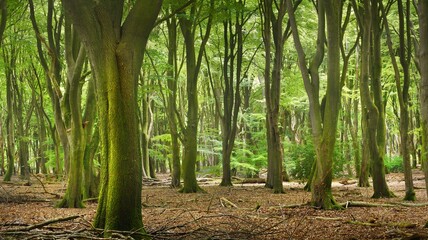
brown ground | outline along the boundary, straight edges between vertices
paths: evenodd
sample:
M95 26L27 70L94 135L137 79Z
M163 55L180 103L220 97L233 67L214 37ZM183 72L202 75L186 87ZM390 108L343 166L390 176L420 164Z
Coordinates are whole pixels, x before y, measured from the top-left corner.
M145 182L143 189L143 220L147 232L155 239L428 239L428 228L424 227L428 220L428 206L409 206L351 207L352 203L343 210L328 211L318 210L308 206L289 208L292 204L304 204L310 200L310 193L303 191L303 184L295 182L285 183L285 194L273 194L261 184L237 184L232 188L217 187L216 181L199 182L208 193L188 194L181 194L165 185L167 180ZM0 239L103 239L101 232L90 228L96 209L96 203L87 201L85 209L59 209L53 207L58 200L54 195L46 193L40 183L34 177L31 186L25 186L18 180L8 183L0 182ZM389 174L387 183L397 196L396 198L375 200L371 198L372 188L357 188L356 184L344 185L338 181L333 184L335 198L338 202L359 201L382 204L391 203L401 203L404 195L404 183L402 174ZM419 204L428 202L425 192L424 178L420 171L414 171L417 201ZM65 184L43 181L48 193L64 194ZM65 221L31 229L34 224L42 223L48 220L77 215L76 219ZM125 240L129 233L113 233L114 238ZM228 205L228 201L235 204L237 208Z

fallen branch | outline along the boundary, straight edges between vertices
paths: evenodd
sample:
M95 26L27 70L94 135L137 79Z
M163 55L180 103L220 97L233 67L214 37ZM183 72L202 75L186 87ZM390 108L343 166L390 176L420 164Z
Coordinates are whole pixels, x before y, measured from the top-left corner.
M412 203L402 202L382 203L360 202L361 201L359 201L348 201L344 203L340 203L339 205L345 208L352 207L394 207L398 206L411 207L421 207L428 206L428 203Z
M352 207L394 207L397 205L392 204L374 203L366 202L352 201L348 201L344 203L340 203L339 205L345 208Z
M401 228L416 228L417 226L417 224L413 223L402 222L394 223L382 223L370 222L352 221L346 221L346 223L348 223L358 225L376 227L385 226Z
M42 181L33 173L31 173L33 177L35 177L41 185L45 193L52 195L59 199L63 197L62 196L58 194L49 192L45 187Z
M335 218L331 217L330 217L317 217L313 218L316 220L320 220L333 221L341 221L345 219L338 217Z
M253 184L260 183L266 183L266 179L262 178L246 178L240 181L242 182L239 183L244 184L248 184L255 183Z
M229 200L223 197L221 197L220 200L220 202L223 207L230 208L238 208L238 206Z
M68 217L52 219L38 224L31 225L26 227L10 229L5 230L1 231L0 232L17 232L26 231L30 231L34 229L41 228L48 225L55 223L67 221L76 219L77 218L81 217L81 215L75 215L73 216L68 216Z

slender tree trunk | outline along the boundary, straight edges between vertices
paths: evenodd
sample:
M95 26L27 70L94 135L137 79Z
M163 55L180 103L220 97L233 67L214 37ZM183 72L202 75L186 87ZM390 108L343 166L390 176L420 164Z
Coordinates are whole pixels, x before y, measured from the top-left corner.
M176 111L177 107L176 100L177 102L177 80L178 69L177 62L177 21L175 16L168 20L167 19L168 31L168 59L169 69L167 73L168 75L168 91L167 108L168 114L167 114L169 126L171 133L172 162L172 177L171 186L175 188L181 187L181 171L180 154L179 135L178 131Z
M420 113L421 117L422 139L422 144L421 157L425 179L426 186L428 186L428 1L424 0L419 0L418 6L419 10L419 32L420 36L419 57L419 63L421 71L420 92ZM428 188L426 188L427 197L428 195Z
M403 160L406 194L404 198L406 200L414 201L416 197L414 191L409 146L410 142L409 135L409 101L410 75L409 66L411 59L411 39L409 21L411 21L410 16L410 0L406 0L406 8L404 11L402 0L398 0L399 24L400 53L399 51L400 61L403 72L403 82L402 91L398 91L400 106L400 126L401 152ZM401 84L396 80L397 88L401 88ZM399 79L398 75L395 79Z
M179 20L179 25L184 38L184 42L186 51L186 61L187 83L186 89L187 93L187 124L183 132L184 132L183 141L184 150L183 157L183 178L184 182L183 187L180 191L184 193L191 193L203 190L197 185L196 177L197 143L198 119L199 115L198 94L198 76L201 65L203 53L210 34L213 15L214 0L210 0L210 7L206 30L205 34L202 36L202 41L200 46L198 55L196 57L195 42L195 24L199 24L193 18L198 6L193 2L190 8L190 13L187 17L185 12Z
M83 125L85 137L85 151L83 161L83 183L84 187L83 194L83 198L90 198L98 196L98 180L94 173L94 158L98 148L99 140L99 132L98 127L94 124L96 119L95 84L92 77L88 83L87 94L85 107L85 111L83 117Z
M12 66L6 66L6 91L7 109L6 124L7 146L7 159L8 163L6 173L4 177L4 181L11 181L12 174L14 173L14 160L15 148L14 125L13 102L14 101L13 96L13 87L12 80L13 82L11 71Z
M80 41L72 39L77 37L76 34L72 34L72 30L71 25L67 25L66 30L66 55L68 70L67 78L69 89L67 96L69 97L69 104L71 124L69 145L70 149L70 166L68 174L68 180L67 189L63 199L58 205L58 207L71 208L83 208L83 203L82 202L84 185L83 184L83 163L85 152L86 141L83 126L81 104L81 76L86 56L84 47L80 45Z
M265 58L264 85L266 104L266 120L267 138L268 160L268 174L265 186L274 190L274 193L283 193L283 152L280 133L278 125L279 119L279 107L281 87L280 88L281 78L281 74L283 62L283 49L286 36L282 24L287 8L286 1L280 1L277 6L279 8L276 16L273 10L275 6L271 0L261 1L262 21L262 32L265 49ZM274 52L273 67L271 61L272 51L274 47ZM272 39L274 44L272 46Z

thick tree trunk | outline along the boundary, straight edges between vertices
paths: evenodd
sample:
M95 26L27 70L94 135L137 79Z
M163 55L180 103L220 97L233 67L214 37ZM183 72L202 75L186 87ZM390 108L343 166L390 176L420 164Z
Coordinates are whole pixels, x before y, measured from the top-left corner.
M419 31L420 37L419 56L419 60L421 71L420 94L420 107L422 135L422 147L421 154L423 167L425 178L426 186L428 186L428 1L424 0L419 0L418 6L419 8ZM427 197L428 195L428 188L426 188Z
M87 51L95 77L96 95L98 109L101 151L101 186L98 207L94 226L99 228L128 231L144 232L141 209L142 167L139 141L137 88L138 78L148 37L153 27L161 6L162 1L152 1L144 0L135 2L129 12L126 18L123 18L124 1L104 2L89 2L82 0L62 0L64 8L72 19L74 26L78 32Z

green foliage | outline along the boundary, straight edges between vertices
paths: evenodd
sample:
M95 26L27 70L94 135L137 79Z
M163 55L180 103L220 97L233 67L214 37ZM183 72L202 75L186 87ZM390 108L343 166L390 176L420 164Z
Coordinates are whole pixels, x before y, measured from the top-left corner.
M316 158L314 146L312 142L309 141L304 144L297 144L285 143L285 163L291 177L296 179L303 180L308 179L311 172L312 165ZM333 168L333 177L340 177L346 175L345 167L349 160L346 159L340 150L340 144L336 144L334 151Z
M286 144L285 151L284 150L285 156L285 163L287 168L289 172L290 177L297 179L308 179L310 174L313 163L315 160L315 152L314 147L312 143L308 143L304 145L300 144Z
M393 172L394 173L400 173L404 171L403 164L403 160L401 156L385 156L385 157L384 161L387 172L389 173Z

